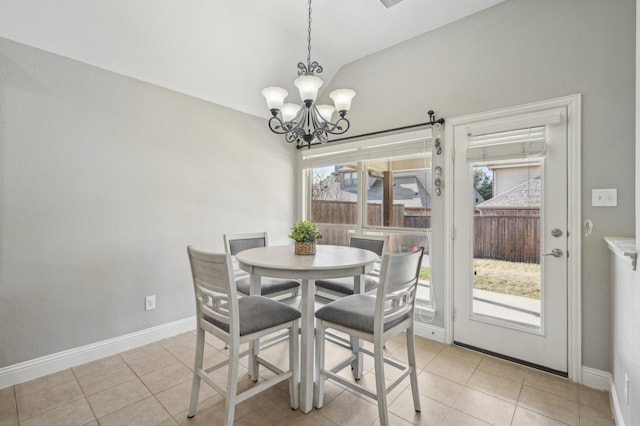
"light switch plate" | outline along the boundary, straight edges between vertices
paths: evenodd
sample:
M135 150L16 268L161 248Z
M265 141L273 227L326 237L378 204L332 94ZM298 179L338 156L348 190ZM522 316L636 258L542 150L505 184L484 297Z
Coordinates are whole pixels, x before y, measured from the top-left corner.
M599 206L610 207L617 206L617 188L609 188L607 189L592 189L592 206Z

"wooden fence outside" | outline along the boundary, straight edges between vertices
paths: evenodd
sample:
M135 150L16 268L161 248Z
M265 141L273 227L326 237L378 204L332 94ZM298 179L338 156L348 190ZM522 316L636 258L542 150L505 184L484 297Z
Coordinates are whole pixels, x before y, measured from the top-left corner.
M540 234L539 230L540 216L474 216L474 258L491 259L515 262L534 263L540 263Z
M484 216L474 216L474 258L501 260L514 262L535 263L540 263L540 235L539 230L540 220L539 216L506 215L494 216ZM337 224L357 224L357 204L353 202L314 200L312 204L312 218L316 223ZM400 204L395 204L393 208L393 227L427 229L431 226L431 210L424 208L406 208ZM337 230L323 229L324 238L320 240L322 244L346 245L348 240L346 230ZM369 224L382 224L382 205L370 203L367 207L368 211Z
M320 223L355 224L357 221L357 204L354 202L315 200L312 203L312 217L315 222ZM401 204L393 204L393 219L391 227L408 228L427 229L431 227L431 208L426 208L406 207ZM382 226L383 222L383 213L381 204L369 203L367 206L368 225Z
M311 216L314 222L321 223L346 224L357 224L357 204L354 202L317 200L313 200L312 206Z

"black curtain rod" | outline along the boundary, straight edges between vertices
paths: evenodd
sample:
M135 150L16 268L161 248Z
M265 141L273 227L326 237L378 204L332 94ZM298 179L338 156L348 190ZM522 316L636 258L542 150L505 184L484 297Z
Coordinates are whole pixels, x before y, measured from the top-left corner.
M307 145L303 145L297 146L297 149L305 148L309 149L313 146L318 145L324 145L327 143L348 141L353 139L362 138L384 134L421 127L428 126L432 126L436 124L444 124L445 120L444 118L434 119L434 110L429 110L428 113L429 117L429 121L421 123L373 132L357 135L345 137L329 140L324 144L318 142Z

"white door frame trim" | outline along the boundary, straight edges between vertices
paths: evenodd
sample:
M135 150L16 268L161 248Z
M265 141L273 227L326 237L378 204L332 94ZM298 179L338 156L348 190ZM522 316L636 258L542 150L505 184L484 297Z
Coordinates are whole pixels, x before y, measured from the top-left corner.
M453 160L455 157L454 128L480 121L491 120L553 108L566 107L568 116L567 122L568 212L568 312L568 338L567 347L569 380L582 383L581 322L581 182L581 94L576 94L563 97L502 109L447 119L445 126L445 142L444 163L449 166L445 168L445 182L454 182ZM453 204L454 200L453 187L444 192L445 210L445 223L446 237L444 242L445 258L445 295L444 318L445 342L451 344L453 340L453 245L454 226L453 219L454 208Z

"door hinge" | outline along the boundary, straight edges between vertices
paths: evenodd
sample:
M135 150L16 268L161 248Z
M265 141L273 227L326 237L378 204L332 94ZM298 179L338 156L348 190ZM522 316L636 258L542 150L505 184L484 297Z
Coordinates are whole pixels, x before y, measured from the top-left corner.
M452 148L451 151L451 159L454 160L455 160L455 148Z
M455 238L455 228L452 227L451 230L451 239L454 240Z
M452 308L451 313L451 319L454 320L455 318L455 308Z
M569 258L569 252L567 249L566 254L567 258Z

